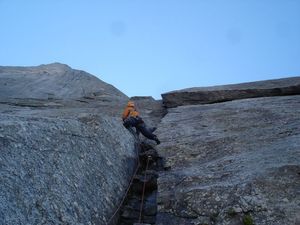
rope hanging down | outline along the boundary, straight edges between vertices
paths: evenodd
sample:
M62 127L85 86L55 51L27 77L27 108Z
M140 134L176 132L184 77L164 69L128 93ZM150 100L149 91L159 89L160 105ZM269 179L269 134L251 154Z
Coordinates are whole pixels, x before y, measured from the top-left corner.
M143 209L143 205L145 192L146 184L147 172L150 159L151 161L151 156L148 156L147 161L145 172L144 181L142 195L140 210L139 221L140 224L141 222L142 215Z
M121 208L126 198L131 186L132 186L132 185L134 178L136 175L140 166L139 156L138 147L137 150L137 164L136 169L134 173L131 178L130 182L123 197L121 202L120 203L118 207L114 213L109 220L107 224L110 225L112 221Z

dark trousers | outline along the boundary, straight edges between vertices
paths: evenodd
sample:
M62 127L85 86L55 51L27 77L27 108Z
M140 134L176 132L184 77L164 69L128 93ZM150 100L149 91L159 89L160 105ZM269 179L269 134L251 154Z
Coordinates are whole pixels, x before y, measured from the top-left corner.
M147 138L153 140L157 140L157 137L152 132L155 130L147 128L146 124L144 122L141 118L137 117L138 118L132 117L130 117L124 120L124 126L127 128L131 127L135 127L136 128L137 134L141 133Z

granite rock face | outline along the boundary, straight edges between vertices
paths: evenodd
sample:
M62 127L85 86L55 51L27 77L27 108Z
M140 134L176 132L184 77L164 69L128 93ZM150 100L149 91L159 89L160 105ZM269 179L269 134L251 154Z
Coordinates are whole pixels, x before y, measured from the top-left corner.
M151 224L156 213L156 225L178 224L183 225L298 225L300 221L300 99L299 91L300 77L286 79L204 88L195 88L163 94L163 103L150 97L132 97L142 116L148 126L158 126L156 133L162 143L154 149L153 143L144 140L144 145L151 146L146 152L150 154L154 153L159 170L154 173L158 179L157 183L158 193L152 194L146 200L144 211L146 217L151 215ZM123 127L120 116L129 98L114 87L85 72L73 69L63 64L56 63L35 67L0 67L0 224L76 224L101 225L107 224L119 205L135 169L139 144L135 140L132 134ZM118 218L112 218L110 225L116 224ZM159 204L157 210L152 206L155 201ZM156 183L150 179L148 183L156 187ZM141 180L141 176L136 176L135 180ZM140 159L145 156L141 152Z
M300 204L300 95L290 96L246 99L214 104L181 106L176 108L168 109L168 113L162 120L157 132L162 142L157 148L160 155L165 158L165 170L159 173L158 184L158 206L157 225L179 224L218 225L234 225L245 224L268 225L299 225Z
M84 72L75 70L60 64L51 64L42 66L29 68L17 67L10 68L0 67L0 220L0 224L12 225L19 224L107 224L124 194L136 164L136 154L137 146L131 134L123 127L120 117L123 107L129 98L113 87Z
M238 84L219 86L208 87L192 88L169 92L162 95L163 99L163 102L166 107L175 107L185 105L203 104L223 102L238 99L261 97L279 96L300 94L300 77L291 77L282 79L253 82Z
M92 75L80 70L73 69L66 65L58 63L52 63L54 64L43 65L32 67L6 67L0 66L0 98L21 98L44 99L64 99L66 98L71 99L83 97L104 96L115 96L125 97L125 95L113 86L102 81Z

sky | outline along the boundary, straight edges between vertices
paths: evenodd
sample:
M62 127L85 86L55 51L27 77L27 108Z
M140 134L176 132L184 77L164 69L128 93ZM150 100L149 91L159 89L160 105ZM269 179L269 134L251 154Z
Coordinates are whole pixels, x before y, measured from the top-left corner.
M113 85L129 96L152 96L157 99L161 98L160 94L171 91L185 88L218 85L296 76L300 76L300 0L111 0L0 0L0 66L31 66L56 62L67 64L73 68L84 70Z

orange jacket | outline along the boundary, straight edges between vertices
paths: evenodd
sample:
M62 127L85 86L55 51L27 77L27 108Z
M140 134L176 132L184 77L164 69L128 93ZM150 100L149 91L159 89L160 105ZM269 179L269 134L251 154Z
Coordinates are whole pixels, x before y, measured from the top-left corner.
M122 117L123 121L124 120L129 117L135 117L139 116L139 113L140 112L136 111L134 103L135 102L129 101L126 107L123 112Z

